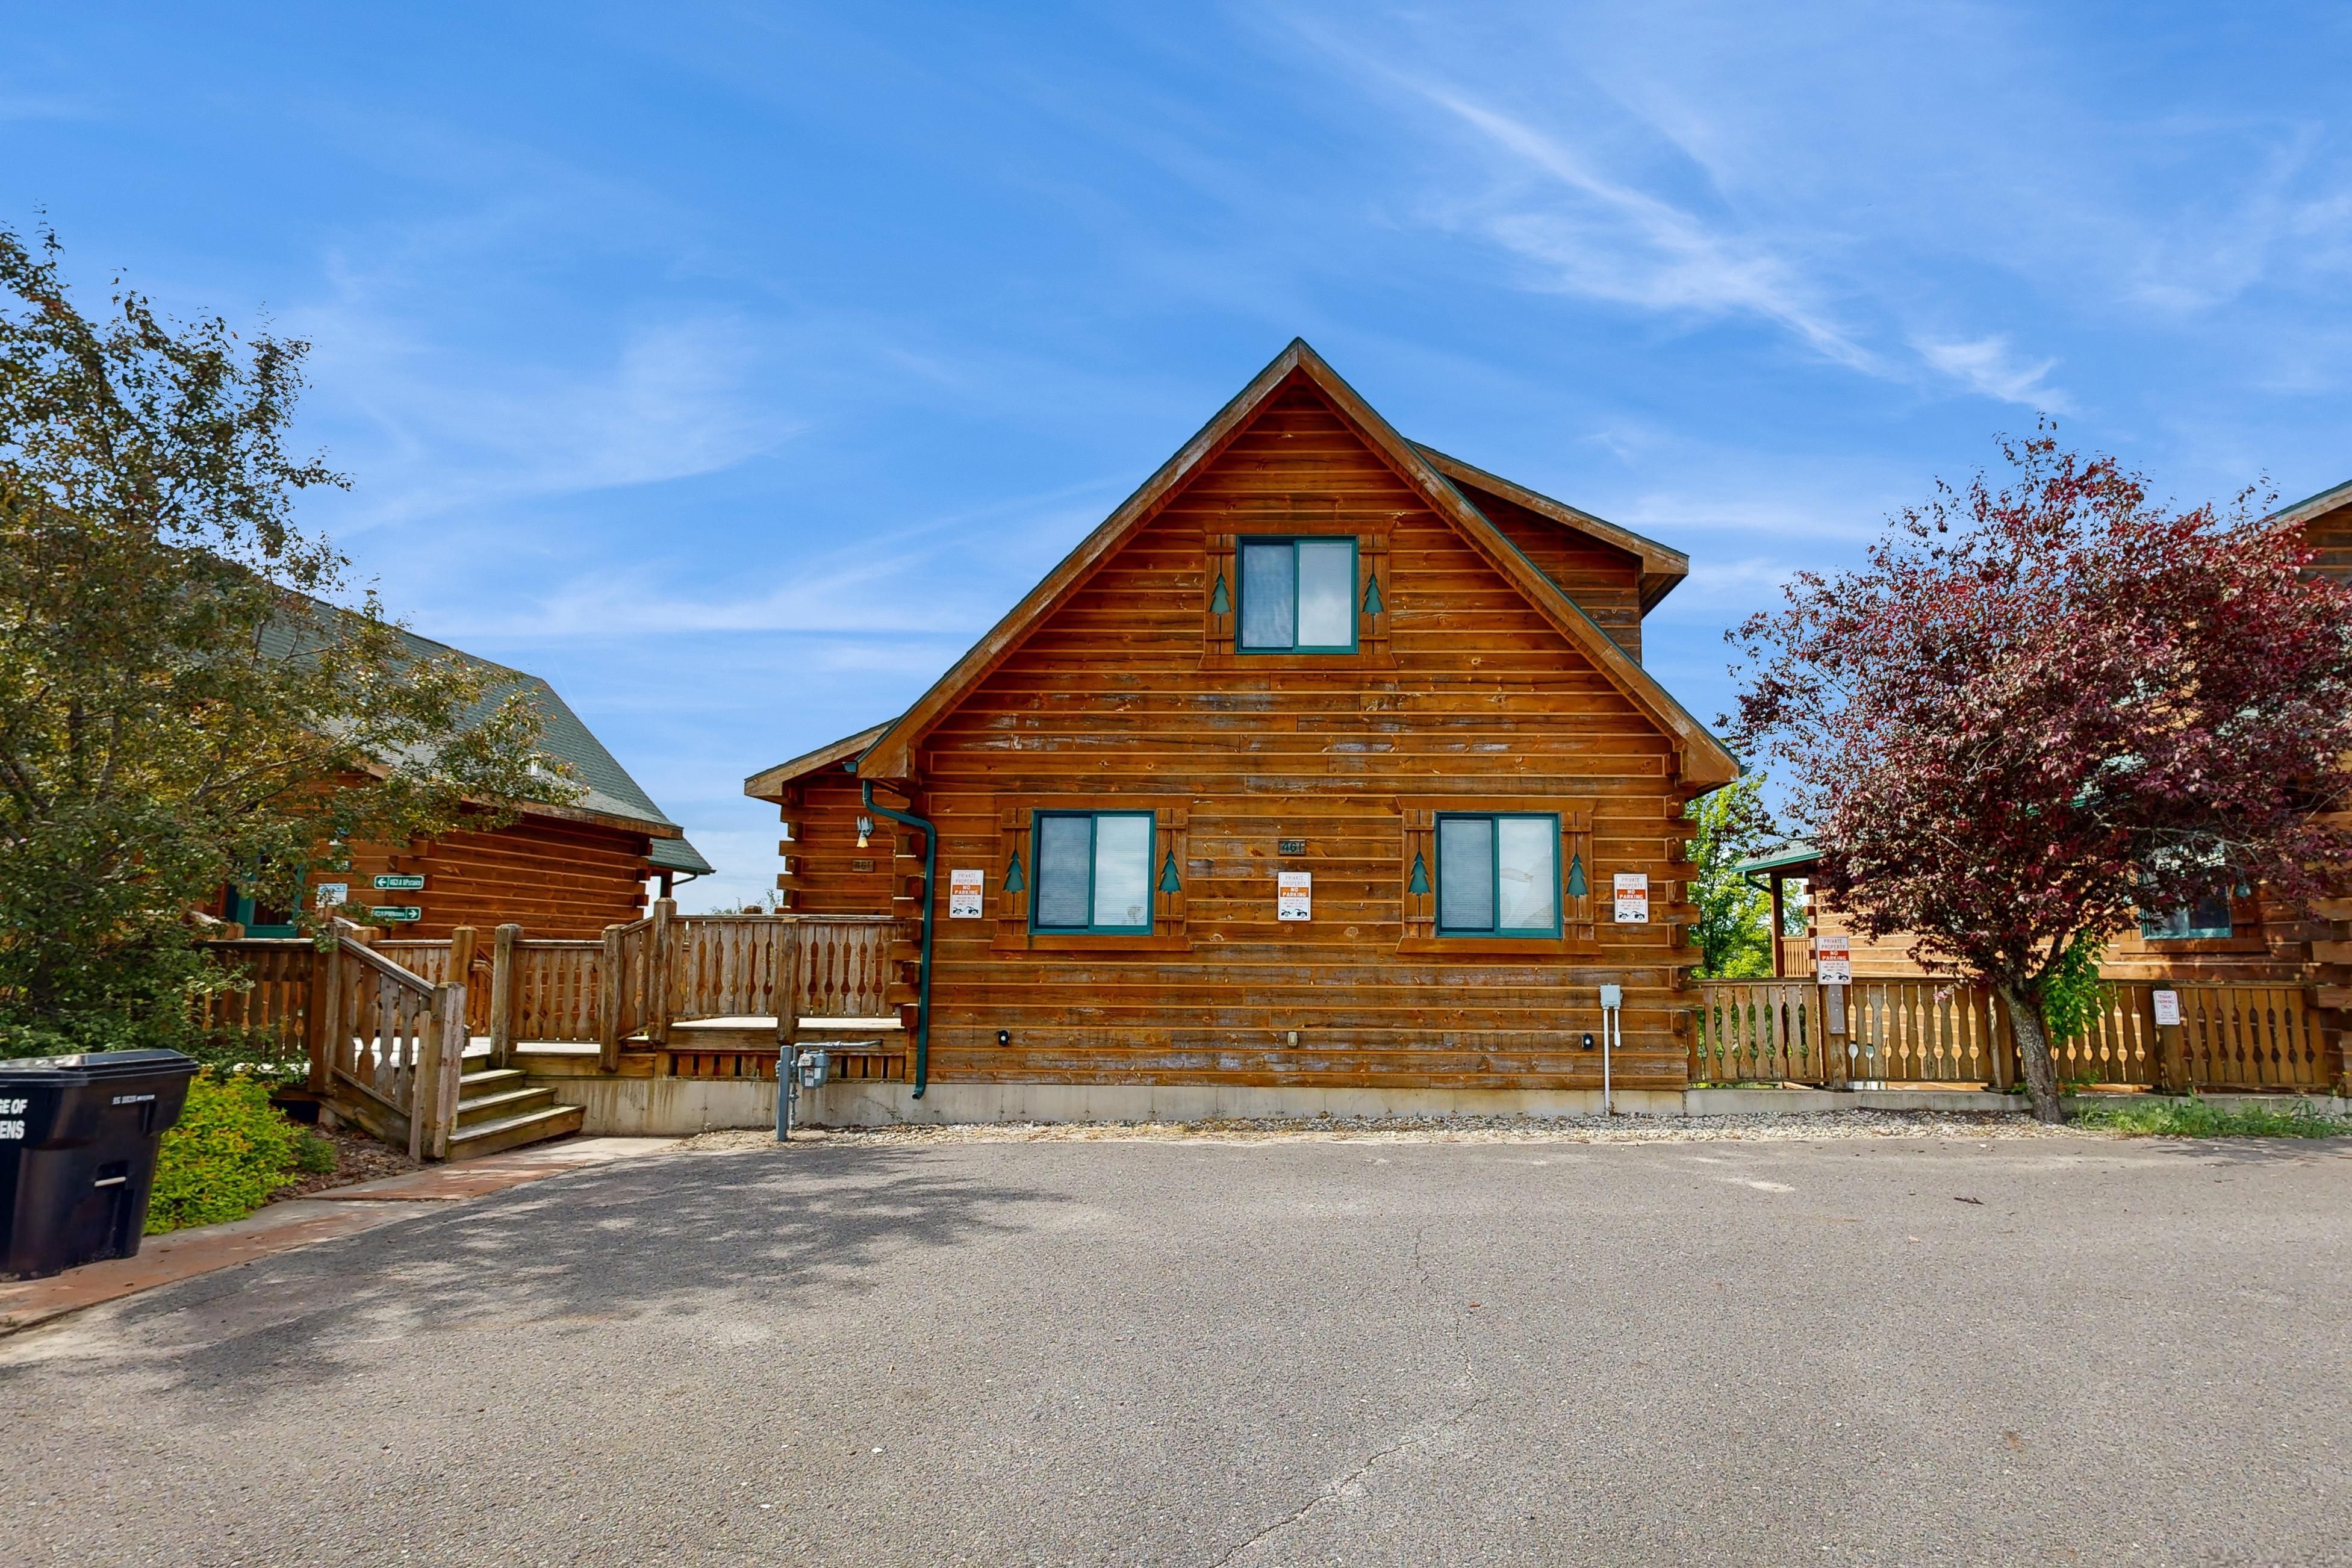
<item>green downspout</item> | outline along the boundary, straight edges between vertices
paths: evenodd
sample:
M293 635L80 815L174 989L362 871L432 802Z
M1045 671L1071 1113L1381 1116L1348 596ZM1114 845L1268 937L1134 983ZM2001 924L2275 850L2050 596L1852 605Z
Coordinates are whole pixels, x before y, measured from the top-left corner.
M927 1085L928 1056L933 939L937 831L924 817L882 806L875 801L873 782L861 781L863 805L868 809L899 824L922 831L925 838L921 948L919 968L919 1003L912 1099L923 1098Z

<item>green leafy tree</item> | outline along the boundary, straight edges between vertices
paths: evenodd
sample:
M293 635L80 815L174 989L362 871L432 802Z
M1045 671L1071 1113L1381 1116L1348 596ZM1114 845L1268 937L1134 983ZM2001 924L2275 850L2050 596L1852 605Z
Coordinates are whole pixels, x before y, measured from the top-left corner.
M1694 869L1690 900L1698 911L1694 932L1704 955L1699 975L1707 978L1762 977L1772 973L1769 898L1735 868L1764 848L1769 836L1770 820L1760 801L1761 775L1752 773L1689 803L1685 815L1696 826L1687 854Z
M343 479L287 448L307 344L265 335L242 340L224 320L171 323L118 282L104 320L86 318L68 293L53 234L32 245L0 228L0 1048L72 1048L187 1037L192 994L221 982L193 943L186 913L230 879L270 903L299 909L305 870L338 842L401 842L467 816L493 826L516 799L562 794L561 764L539 752L537 711L462 659L421 658L370 593L352 608L346 558L292 521L298 494Z

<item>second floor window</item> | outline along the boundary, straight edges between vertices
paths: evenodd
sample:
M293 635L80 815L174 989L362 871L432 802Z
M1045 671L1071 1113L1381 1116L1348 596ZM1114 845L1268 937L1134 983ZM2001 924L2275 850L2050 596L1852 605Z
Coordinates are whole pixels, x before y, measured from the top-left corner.
M1242 652L1353 653L1357 647L1357 542L1343 538L1243 539L1238 545L1240 587L1236 642Z
M1148 933L1152 930L1152 863L1156 822L1154 812L1039 812L1034 820L1035 890L1032 901L1032 928L1041 932Z

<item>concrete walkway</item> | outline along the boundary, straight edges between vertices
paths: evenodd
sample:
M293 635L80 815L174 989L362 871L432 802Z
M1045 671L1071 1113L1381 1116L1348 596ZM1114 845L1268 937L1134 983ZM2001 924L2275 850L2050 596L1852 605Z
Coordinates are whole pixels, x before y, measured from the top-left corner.
M349 1236L432 1212L437 1208L583 1168L665 1151L676 1146L673 1139L606 1137L566 1140L476 1161L436 1166L271 1205L240 1220L148 1237L137 1257L85 1266L43 1279L0 1283L0 1335L15 1332L79 1310L223 1268L243 1266L317 1242Z

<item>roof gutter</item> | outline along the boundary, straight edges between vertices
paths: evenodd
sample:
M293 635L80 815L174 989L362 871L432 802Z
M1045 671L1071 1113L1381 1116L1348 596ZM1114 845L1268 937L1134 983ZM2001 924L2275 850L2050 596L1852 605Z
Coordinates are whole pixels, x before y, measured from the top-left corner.
M918 981L919 993L912 1098L919 1100L926 1092L933 949L937 830L929 820L908 812L899 812L876 802L874 780L861 780L863 805L888 819L923 833L925 845L920 950Z

